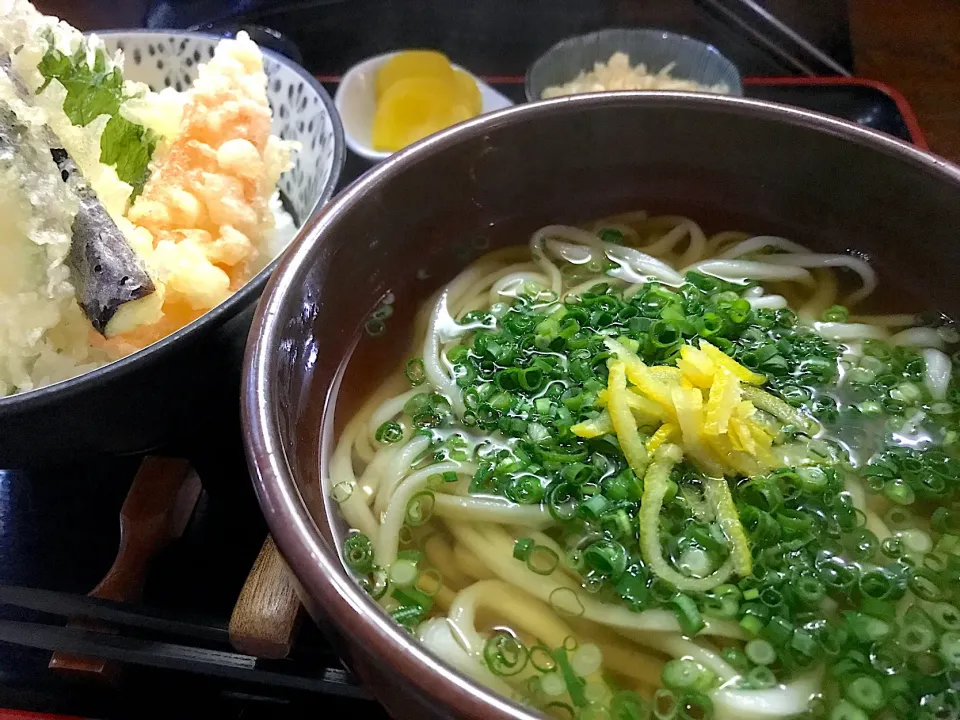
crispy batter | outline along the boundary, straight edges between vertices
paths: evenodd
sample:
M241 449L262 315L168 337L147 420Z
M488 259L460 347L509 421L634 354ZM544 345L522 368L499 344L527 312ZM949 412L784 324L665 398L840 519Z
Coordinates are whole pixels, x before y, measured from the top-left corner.
M247 281L256 265L259 243L276 223L269 203L278 173L278 157L285 168L289 163L289 148L271 136L271 113L265 91L266 80L258 47L243 35L236 40L222 42L189 91L177 135L160 146L146 188L127 213L128 220L151 234L153 250L148 260L166 291L163 321L125 334L114 345L139 347L157 340L225 299Z

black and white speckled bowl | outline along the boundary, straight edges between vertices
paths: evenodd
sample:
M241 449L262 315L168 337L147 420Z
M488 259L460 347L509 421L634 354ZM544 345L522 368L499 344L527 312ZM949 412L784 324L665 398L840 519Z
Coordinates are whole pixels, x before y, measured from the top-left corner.
M235 435L239 445L238 393L240 364L254 307L276 263L276 258L234 295L190 324L163 339L127 357L75 378L0 400L0 468L19 468L68 463L93 454L123 454L159 448L191 456L197 447L221 447ZM340 119L327 92L308 72L283 56L263 49L268 96L273 112L273 132L282 138L301 142L302 149L295 156L294 167L280 178L279 187L299 228L295 244L309 221L333 195L345 160L345 146ZM124 77L147 84L156 91L169 86L184 89L197 75L198 66L211 58L219 36L177 31L120 31L97 33L110 51L123 50L125 58Z
M595 32L562 40L549 49L532 64L526 73L525 86L526 97L530 101L539 101L545 88L568 83L582 71L591 71L597 62L606 63L616 51L626 53L629 57L631 65L645 64L649 72L655 73L674 62L671 74L674 78L690 80L706 86L724 83L729 89L729 96L743 96L741 76L736 66L711 45L687 36L655 29L614 28Z

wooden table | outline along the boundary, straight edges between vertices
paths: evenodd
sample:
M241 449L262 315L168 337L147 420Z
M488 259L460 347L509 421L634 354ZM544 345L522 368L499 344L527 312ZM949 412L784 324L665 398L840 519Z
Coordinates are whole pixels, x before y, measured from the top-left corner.
M960 164L960 3L956 0L848 0L856 74L886 82L900 90L911 104L934 152Z
M857 75L886 82L901 91L913 107L933 151L960 164L960 25L960 0L847 0ZM136 26L143 16L148 0L36 0L36 4L43 10L60 16L81 28Z

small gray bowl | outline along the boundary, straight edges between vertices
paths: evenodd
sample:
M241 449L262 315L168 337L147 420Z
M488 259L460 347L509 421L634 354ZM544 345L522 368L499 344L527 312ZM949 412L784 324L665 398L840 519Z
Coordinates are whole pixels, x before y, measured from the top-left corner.
M606 63L615 52L623 52L629 56L631 65L645 64L649 72L656 73L672 62L674 66L670 74L677 79L686 79L708 86L724 83L729 89L729 96L743 96L741 76L735 65L721 54L715 47L690 37L661 30L620 28L603 30L566 39L555 44L530 66L525 76L525 91L528 101L539 101L545 88L570 82L582 71L590 71L597 62Z

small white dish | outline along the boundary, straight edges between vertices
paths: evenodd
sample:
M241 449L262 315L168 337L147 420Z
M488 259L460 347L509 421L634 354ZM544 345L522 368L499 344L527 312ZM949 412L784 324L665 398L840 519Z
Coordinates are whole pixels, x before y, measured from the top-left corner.
M370 58L355 65L343 76L335 94L334 103L342 121L346 144L351 151L367 159L375 161L387 158L392 152L374 150L371 143L372 125L376 107L375 102L375 81L378 70L387 60L399 52L392 52ZM453 68L462 70L471 76L477 84L481 94L482 105L481 114L505 108L514 105L512 101L458 65L453 64Z

